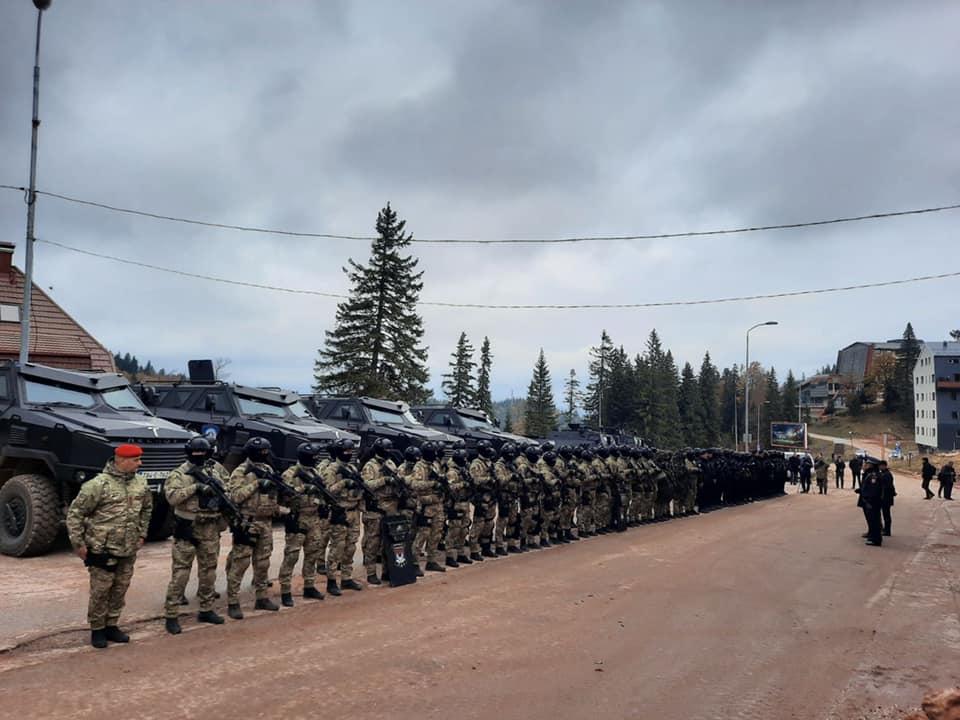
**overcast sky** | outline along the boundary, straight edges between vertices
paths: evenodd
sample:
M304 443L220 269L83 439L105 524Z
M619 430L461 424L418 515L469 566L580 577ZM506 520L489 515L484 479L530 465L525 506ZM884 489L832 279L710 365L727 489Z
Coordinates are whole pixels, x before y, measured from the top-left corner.
M104 2L56 0L43 21L38 188L131 208L214 221L339 234L372 234L377 211L389 200L416 237L506 238L641 234L788 222L957 203L960 198L960 63L956 62L960 4L952 2L492 2ZM697 299L829 287L959 270L958 211L799 230L691 239L536 246L415 245L425 273L422 300L492 303L622 303ZM831 295L651 310L506 311L423 308L432 384L437 390L457 337L464 330L477 347L489 335L494 352L493 395L524 395L539 348L544 348L558 396L569 368L586 375L587 351L604 329L633 355L654 327L678 360L698 366L707 349L721 367L743 361L745 328L770 319L781 324L751 334L752 359L809 375L851 341L896 338L910 320L920 338L941 339L960 323L956 278ZM105 345L166 367L185 368L187 358L230 356L234 381L308 389L317 348L334 320L335 300L234 287L133 268L38 243L35 280ZM236 280L334 292L349 288L340 269L348 257L365 261L369 243L255 235L114 214L42 197L37 206L36 236L90 250ZM29 0L5 0L0 6L0 184L28 184L32 65L36 12ZM22 268L25 209L20 193L0 190L0 236L18 244L16 261Z

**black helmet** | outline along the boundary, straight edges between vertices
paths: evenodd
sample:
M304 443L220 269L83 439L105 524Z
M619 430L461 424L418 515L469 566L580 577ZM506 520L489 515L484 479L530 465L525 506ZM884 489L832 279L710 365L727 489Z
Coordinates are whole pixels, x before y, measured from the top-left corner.
M589 447L582 447L580 456L582 460L590 461L594 459L595 457L593 450Z
M212 446L206 438L199 436L192 438L186 442L184 447L185 453L188 459L195 464L202 464L213 455L213 451Z
M529 444L524 447L523 452L529 462L534 463L539 459L540 455L540 451L538 446L533 444Z
M432 441L427 441L422 444L420 448L423 458L428 462L432 462L436 460L439 454L437 446Z
M572 447L568 445L561 445L557 451L560 457L567 459L571 458L575 454Z
M515 444L511 442L505 442L500 448L500 456L505 459L510 460L517 456L517 449Z
M556 446L555 442L550 440L545 440L540 446L543 453L550 451L556 451Z
M550 467L554 466L557 458L557 454L552 450L547 450L543 455L544 460Z
M477 450L479 455L487 459L491 459L495 457L497 453L490 441L482 440L477 443Z
M404 458L406 461L414 463L420 460L422 455L420 448L410 445L404 449Z
M614 445L609 448L608 451L611 456L615 458L620 457L621 452L618 446Z
M317 463L321 450L320 446L311 442L306 442L300 444L297 448L297 457L300 464L307 467L314 467Z
M389 457L390 454L393 448L393 442L388 438L377 438L372 445L372 449L376 457L383 459Z
M256 462L268 462L271 454L271 443L265 438L257 436L247 440L243 447L243 454L246 459Z
M462 467L466 466L468 458L466 450L462 449L458 449L453 452L452 457L454 461L458 466Z
M332 443L329 449L332 456L338 460L343 462L347 462L351 459L356 448L356 444L353 440L346 438L341 438Z
M605 460L611 454L608 448L604 446L600 446L596 448L596 455Z

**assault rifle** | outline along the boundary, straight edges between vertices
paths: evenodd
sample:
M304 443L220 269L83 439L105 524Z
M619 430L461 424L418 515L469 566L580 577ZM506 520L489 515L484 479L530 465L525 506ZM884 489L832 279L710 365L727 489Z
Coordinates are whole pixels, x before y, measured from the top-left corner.
M226 518L232 533L235 544L253 547L257 544L259 533L247 517L243 515L238 505L231 500L222 484L215 478L203 472L200 466L195 466L186 473L202 484L213 491L213 496L209 498L201 498L202 507L207 510L220 511Z
M322 518L329 516L332 525L344 526L348 524L345 512L336 499L326 488L321 477L309 475L300 468L297 472L297 477L304 482L306 487L316 492L324 499L325 503L323 507L323 513L318 507L318 515Z
M292 500L302 498L304 494L287 484L276 471L263 469L250 462L248 471L261 480L268 480L277 493L278 501L282 504L288 503ZM301 533L299 522L299 512L292 510L283 518L285 529L288 534Z

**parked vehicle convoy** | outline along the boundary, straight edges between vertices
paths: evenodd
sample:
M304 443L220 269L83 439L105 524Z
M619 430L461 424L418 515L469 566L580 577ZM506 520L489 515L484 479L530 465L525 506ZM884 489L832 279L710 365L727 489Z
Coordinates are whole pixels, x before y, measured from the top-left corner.
M152 415L132 390L124 376L113 373L87 373L3 360L0 364L0 478L0 553L13 556L40 555L52 546L63 524L66 508L78 492L81 484L101 471L119 444L134 443L143 448L141 473L154 493L154 507L148 538L163 539L172 532L169 509L161 492L162 484L168 473L183 461L183 444L193 435L190 431Z
M568 445L576 447L595 447L604 446L609 447L618 443L615 436L604 429L600 430L594 428L590 428L578 423L569 423L566 428L550 432L545 439L560 445Z
M305 396L308 406L322 422L360 436L361 454L365 454L377 438L389 438L398 455L409 445L419 446L427 440L441 444L445 455L464 445L464 441L456 436L425 426L412 414L408 405L403 402L363 397L329 397Z
M297 462L297 447L304 442L315 442L325 447L339 438L360 439L356 434L320 422L310 412L296 392L258 388L217 381L214 377L211 364L190 361L191 376L189 381L146 383L136 387L149 408L160 417L206 437L215 448L215 457L231 470L242 462L242 447L251 437L263 437L270 441L276 467L282 470Z
M498 451L502 444L508 441L522 445L539 442L530 438L506 432L497 427L482 410L445 405L420 405L411 407L413 412L425 425L437 428L446 433L460 437L465 443L468 451L473 451L481 440L489 441Z

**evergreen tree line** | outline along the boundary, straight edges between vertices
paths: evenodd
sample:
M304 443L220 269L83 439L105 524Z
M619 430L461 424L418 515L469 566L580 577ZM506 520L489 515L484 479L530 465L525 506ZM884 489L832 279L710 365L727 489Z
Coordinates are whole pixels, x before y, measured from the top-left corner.
M118 353L114 353L113 358L118 371L131 375L137 376L141 375L152 376L165 376L168 372L163 368L157 371L149 360L145 365L141 364L137 357L126 352L122 356Z

